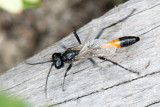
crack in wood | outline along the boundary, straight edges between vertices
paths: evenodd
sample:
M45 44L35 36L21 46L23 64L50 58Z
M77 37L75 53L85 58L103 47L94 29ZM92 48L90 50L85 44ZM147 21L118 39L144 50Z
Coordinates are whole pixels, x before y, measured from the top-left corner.
M78 100L79 99L93 94L107 90L115 87L129 83L133 81L137 80L150 76L157 74L159 74L160 72L160 71L156 71L158 72L153 72L139 77L126 81L122 82L112 86L105 88L103 88L99 90L94 91L90 93L80 96L76 97L77 98L73 98L57 103L50 106L53 106L65 103L71 101ZM159 100L158 104L160 102Z
M84 68L73 73L72 72L73 75L78 73L89 68L89 66L85 68ZM68 73L67 77L69 75Z
M131 15L133 16L141 13L149 10L154 8L155 7L159 6L160 4L160 3L159 3L155 5L149 8L148 8L145 10L140 11L135 14Z
M34 76L33 78L30 78L22 82L11 87L6 89L0 90L0 92L7 91L20 85L28 81L33 79L34 78L35 78Z
M134 95L141 93L146 90L150 89L155 86L159 84L155 84L153 85L148 87L142 90L132 94L130 94L122 98L123 99L125 99Z
M156 104L160 103L160 101L156 101L152 103L145 106L145 107L149 107Z

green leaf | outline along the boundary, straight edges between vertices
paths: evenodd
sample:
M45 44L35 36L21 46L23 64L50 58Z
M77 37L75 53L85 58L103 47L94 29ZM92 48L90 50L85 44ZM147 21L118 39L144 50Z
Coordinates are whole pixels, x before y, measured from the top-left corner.
M22 0L24 1L32 3L37 3L42 1L40 0Z
M29 107L27 104L20 100L16 97L8 97L7 94L1 93L0 94L0 107Z
M24 9L28 8L37 7L42 5L42 2L39 0L23 0L23 7Z

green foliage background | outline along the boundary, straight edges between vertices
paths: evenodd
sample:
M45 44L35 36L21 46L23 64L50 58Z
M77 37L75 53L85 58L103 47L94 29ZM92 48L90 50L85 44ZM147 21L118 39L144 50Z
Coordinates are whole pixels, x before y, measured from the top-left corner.
M42 2L41 0L0 0L0 8L1 8L11 13L19 13L23 11L24 9L34 7L41 6Z
M16 97L11 96L13 97L7 95L6 93L2 93L1 91L0 96L0 107L31 107L29 105L25 103L21 100Z

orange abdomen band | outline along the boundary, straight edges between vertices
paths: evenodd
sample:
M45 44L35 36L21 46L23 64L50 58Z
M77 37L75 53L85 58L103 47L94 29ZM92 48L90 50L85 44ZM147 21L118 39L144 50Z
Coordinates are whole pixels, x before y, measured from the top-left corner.
M101 46L103 48L121 48L121 46L119 38L114 40L113 40Z
M111 41L107 43L102 45L101 48L117 48L126 47L131 45L139 41L141 39L139 37L131 36L124 36L126 37L122 37Z

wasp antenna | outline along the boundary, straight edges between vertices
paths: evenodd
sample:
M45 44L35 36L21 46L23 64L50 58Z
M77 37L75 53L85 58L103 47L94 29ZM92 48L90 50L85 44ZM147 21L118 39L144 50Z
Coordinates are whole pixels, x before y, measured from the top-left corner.
M45 94L47 98L47 89L48 79L52 68L54 64L53 62L52 64L47 75L45 86Z
M65 80L66 75L67 77L67 73L71 68L72 66L72 62L68 67L65 73L62 86L62 91L65 91L64 86Z
M41 62L33 63L29 63L25 61L26 64L31 65L43 64L44 63L52 62L52 60L48 60L48 61Z

